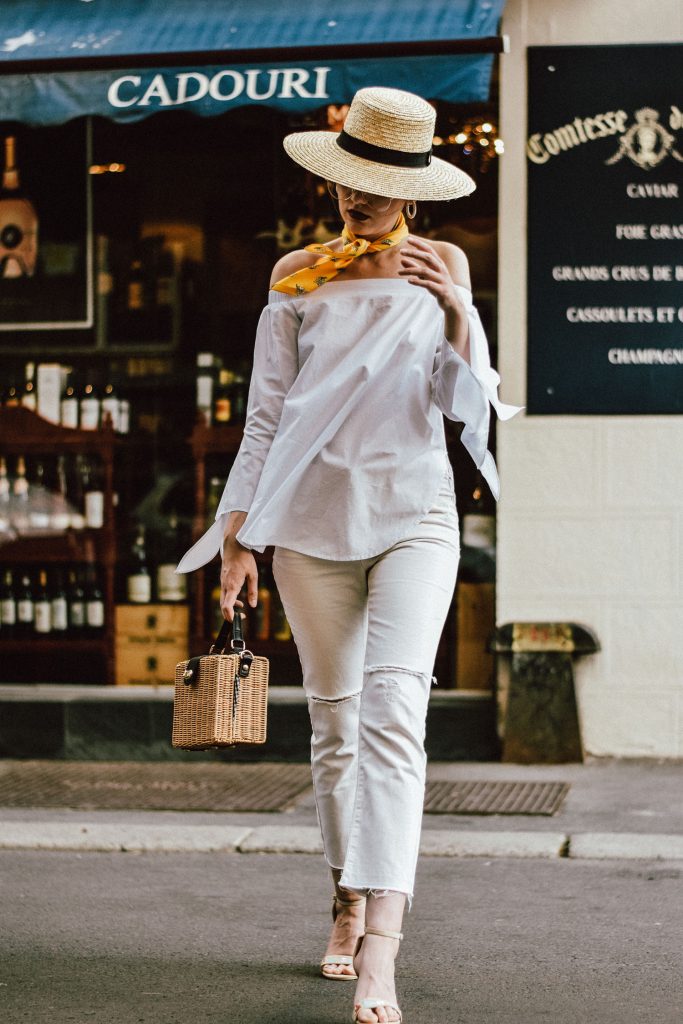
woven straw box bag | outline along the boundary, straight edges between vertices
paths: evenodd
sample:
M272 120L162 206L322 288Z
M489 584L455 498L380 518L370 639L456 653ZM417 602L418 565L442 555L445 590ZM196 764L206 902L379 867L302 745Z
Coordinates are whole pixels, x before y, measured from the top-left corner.
M267 704L269 665L267 658L256 656L246 648L242 635L240 611L235 607L232 628L231 653L225 653L230 623L226 620L209 654L179 663L176 668L172 736L172 747L194 750L233 746L237 744L260 744L266 741Z

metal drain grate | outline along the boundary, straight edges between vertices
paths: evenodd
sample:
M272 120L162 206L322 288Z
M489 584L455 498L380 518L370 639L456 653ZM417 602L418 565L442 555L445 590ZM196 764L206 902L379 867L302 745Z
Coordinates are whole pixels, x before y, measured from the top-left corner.
M246 764L167 764L163 763L22 761L0 765L0 806L54 808L207 811L282 811L311 786L310 766L305 764L262 763Z
M425 797L424 812L434 814L481 814L552 815L559 809L569 789L568 783L552 782L427 781Z

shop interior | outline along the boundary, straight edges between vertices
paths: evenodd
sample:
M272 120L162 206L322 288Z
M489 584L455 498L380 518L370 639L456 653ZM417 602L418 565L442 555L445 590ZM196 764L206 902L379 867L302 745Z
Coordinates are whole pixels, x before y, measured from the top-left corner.
M175 662L207 649L220 618L217 596L219 561L188 579L172 573L178 558L212 518L240 440L249 382L254 334L274 261L291 249L337 237L341 226L324 183L289 161L280 144L285 133L310 128L341 129L346 108L330 106L299 116L252 104L214 118L168 110L130 124L85 117L54 128L3 123L4 155L18 167L19 190L5 174L0 202L0 239L17 211L8 204L28 199L39 222L36 261L44 287L39 297L9 252L0 253L0 580L4 613L0 621L0 681L160 684L172 682ZM455 203L419 203L414 233L455 242L468 253L475 297L496 362L497 182L502 143L498 138L496 85L488 102L464 106L437 102L436 154L457 163L478 181L473 195ZM492 665L484 644L493 627L495 567L494 502L459 441L459 425L445 422L462 530L463 549L458 585L434 670L441 687L490 690ZM274 685L300 683L298 658L269 568L270 551L259 557L260 608L248 612L245 633L255 651L272 657ZM29 638L33 658L24 657Z

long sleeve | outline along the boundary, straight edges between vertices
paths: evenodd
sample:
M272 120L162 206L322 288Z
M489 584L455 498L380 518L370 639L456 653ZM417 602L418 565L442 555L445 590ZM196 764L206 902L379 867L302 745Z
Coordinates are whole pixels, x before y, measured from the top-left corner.
M216 514L216 521L182 558L176 572L189 572L209 562L220 549L226 516L231 511L249 511L269 451L279 424L284 400L298 373L297 335L300 321L288 297L271 291L269 304L263 309L256 332L253 368L250 383L243 438L227 480Z
M437 351L431 380L433 401L448 419L464 423L461 440L488 484L494 497L498 500L500 488L495 462L487 447L491 404L500 419L507 420L520 411L520 407L502 403L498 397L499 375L491 365L488 345L484 330L469 291L461 287L461 295L467 310L469 330L470 364L459 356L445 338Z

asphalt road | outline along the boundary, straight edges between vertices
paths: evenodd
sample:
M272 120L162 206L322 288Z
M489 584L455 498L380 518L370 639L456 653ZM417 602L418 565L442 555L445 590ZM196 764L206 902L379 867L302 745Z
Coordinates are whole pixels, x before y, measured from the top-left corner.
M184 1022L215 1024L340 1024L351 1020L354 984L325 982L316 972L329 929L329 882L320 856L257 854L160 854L24 852L0 851L0 1020L5 1024L87 1024L174 1024ZM674 862L423 858L419 864L414 907L404 920L404 940L397 965L398 993L406 1024L594 1024L679 1024L683 1019L682 864Z

